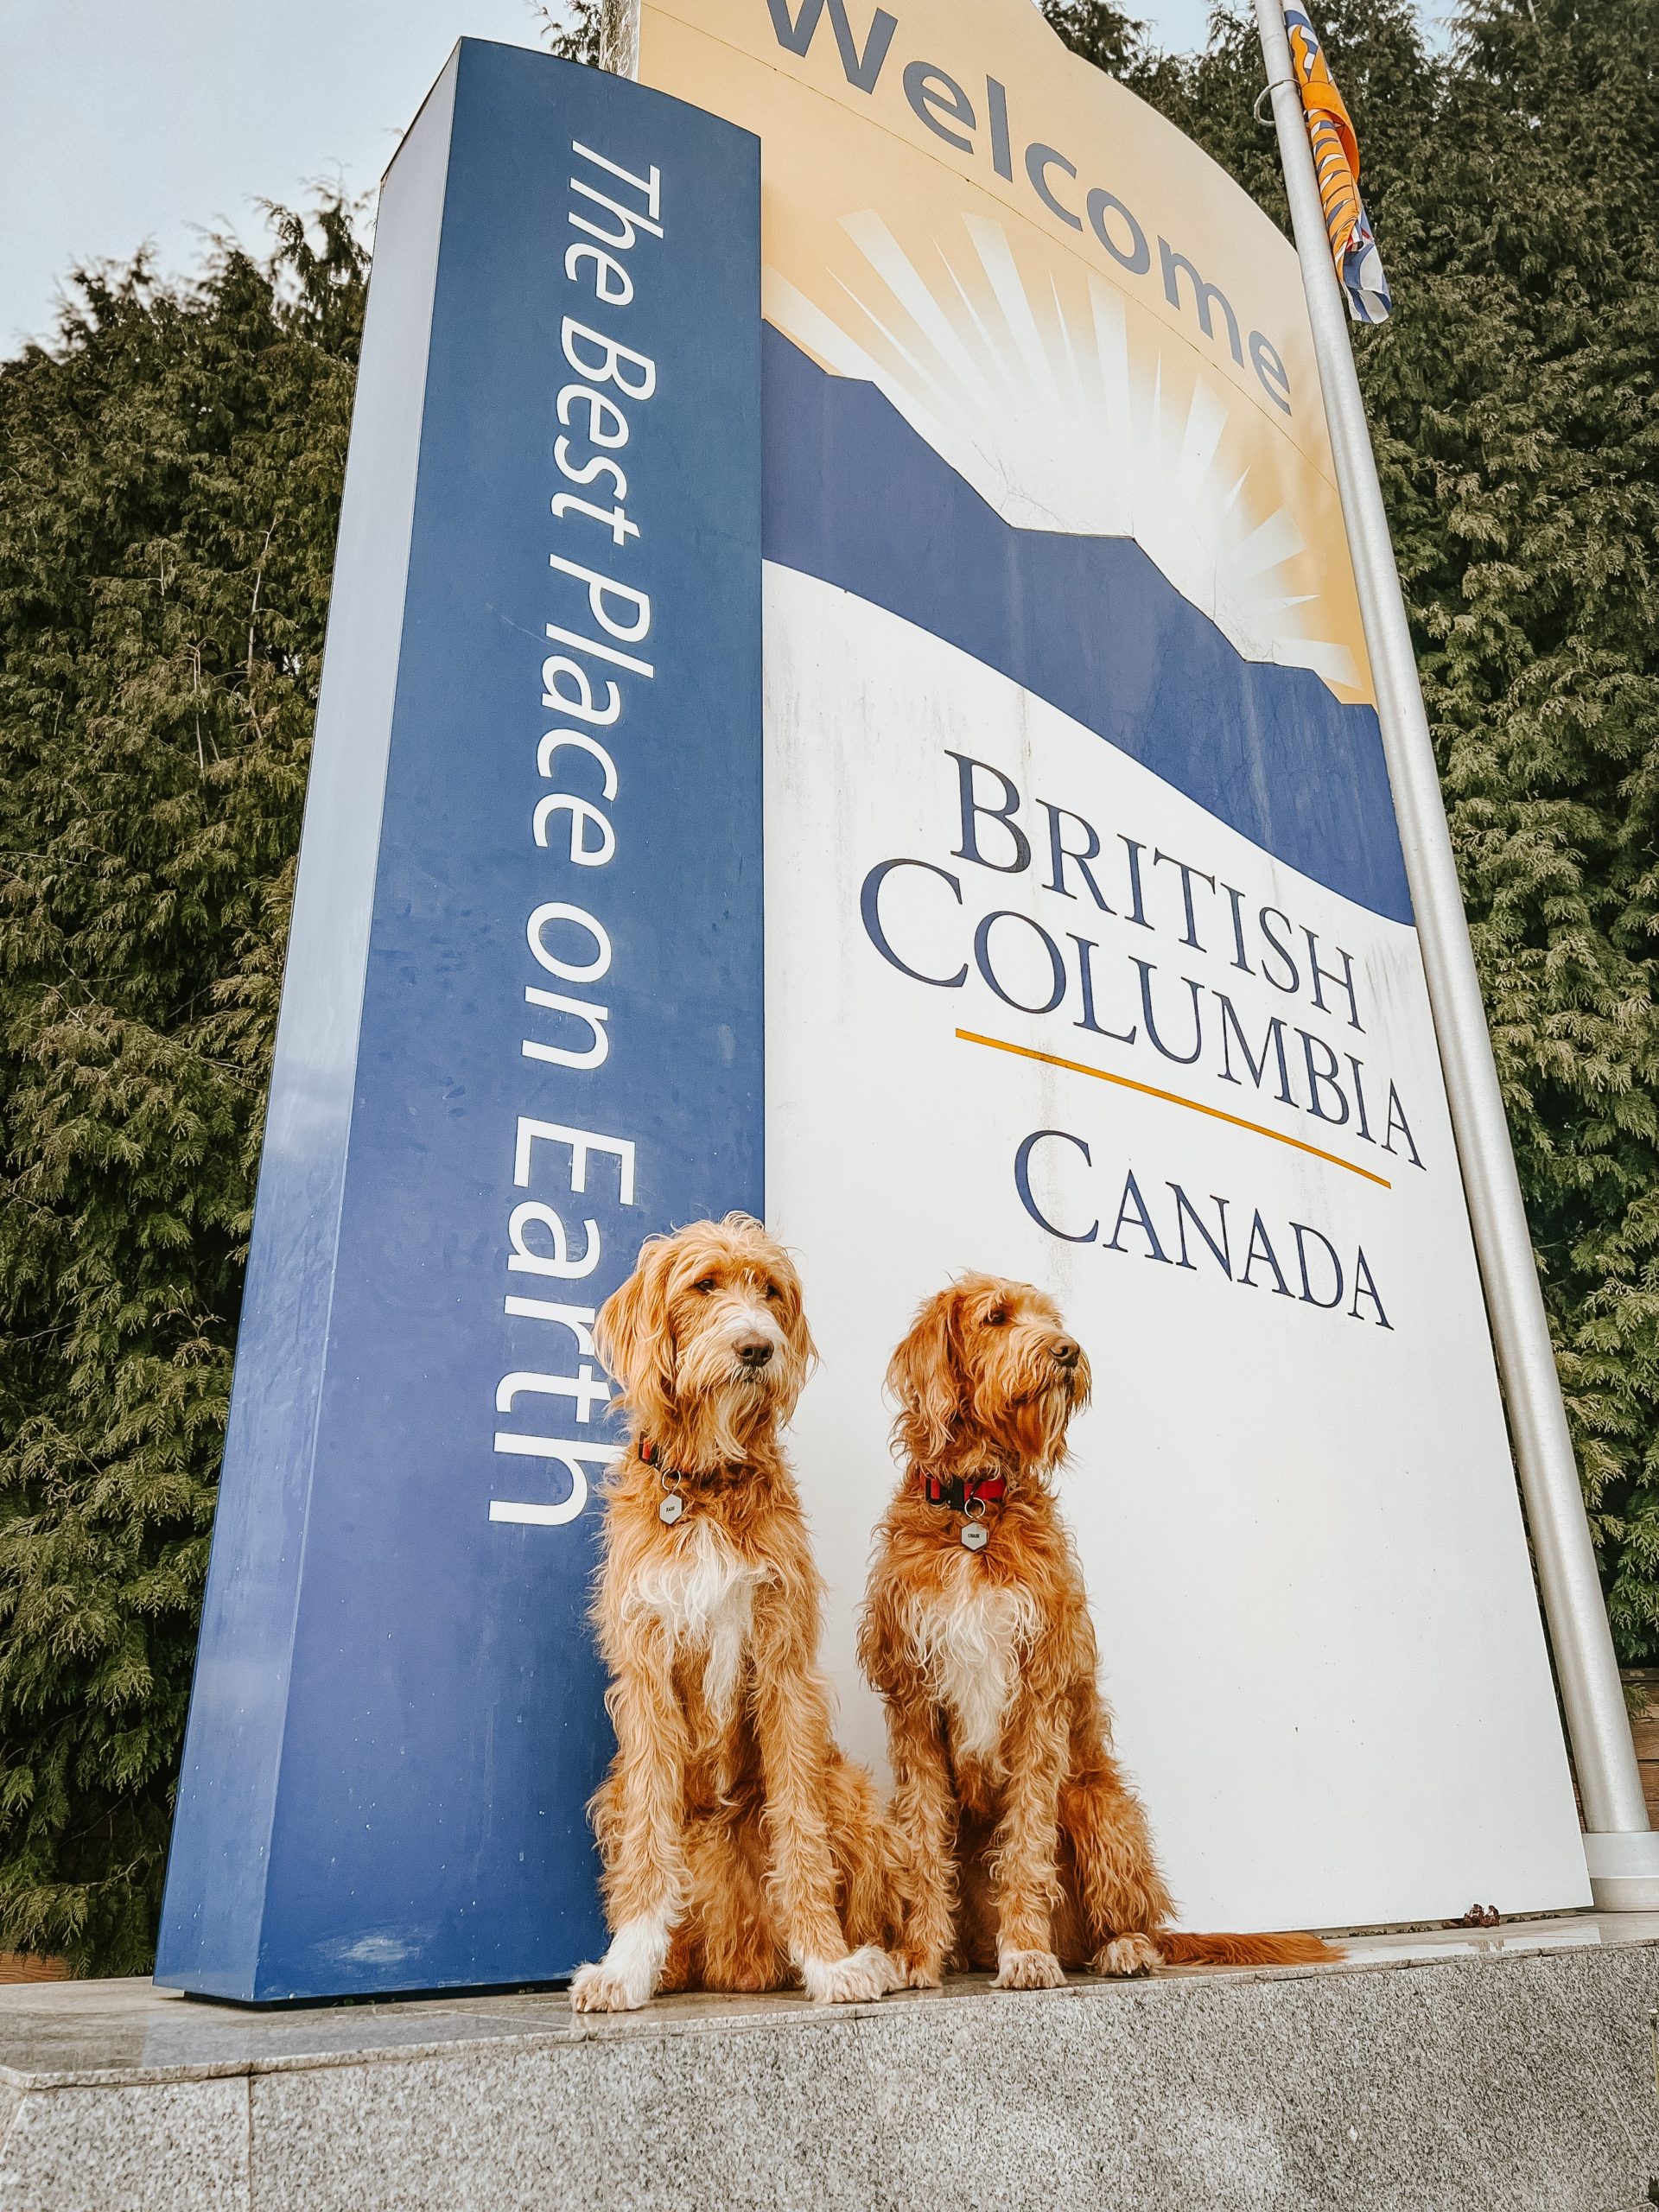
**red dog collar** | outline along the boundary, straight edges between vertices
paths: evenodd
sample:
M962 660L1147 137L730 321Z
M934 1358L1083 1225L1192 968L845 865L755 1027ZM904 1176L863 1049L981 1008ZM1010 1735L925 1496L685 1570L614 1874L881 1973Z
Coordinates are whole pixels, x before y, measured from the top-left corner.
M965 1512L973 1503L1003 1501L1007 1489L1006 1475L1001 1472L973 1478L953 1477L948 1478L925 1472L921 1478L924 1495L930 1503L945 1506L957 1512Z

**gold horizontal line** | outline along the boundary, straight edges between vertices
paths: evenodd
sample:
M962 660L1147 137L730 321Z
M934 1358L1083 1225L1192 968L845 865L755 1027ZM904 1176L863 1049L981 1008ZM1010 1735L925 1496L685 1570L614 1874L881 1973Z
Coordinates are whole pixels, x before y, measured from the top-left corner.
M1391 1190L1389 1179L1301 1140L1216 1108L1113 1072L1003 1040L957 1028L955 1033L958 1039L1014 1055L1122 1087L1202 1114L1302 1151Z

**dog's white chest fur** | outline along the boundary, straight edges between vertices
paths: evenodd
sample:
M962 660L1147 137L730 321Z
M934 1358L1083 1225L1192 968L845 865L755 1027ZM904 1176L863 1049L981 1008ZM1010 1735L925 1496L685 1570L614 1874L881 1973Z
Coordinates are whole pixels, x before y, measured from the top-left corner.
M628 1599L629 1610L655 1617L673 1644L690 1652L707 1652L702 1683L703 1695L716 1722L721 1726L730 1718L752 1629L754 1592L766 1571L741 1560L720 1532L708 1521L691 1516L677 1530L673 1548L641 1572Z
M988 1761L995 1755L1001 1736L1006 1711L1015 1686L1020 1662L1034 1633L1034 1609L1027 1593L989 1583L976 1559L965 1554L938 1590L917 1595L910 1605L909 1633L917 1658L925 1669L933 1692L950 1716L952 1750L957 1757Z

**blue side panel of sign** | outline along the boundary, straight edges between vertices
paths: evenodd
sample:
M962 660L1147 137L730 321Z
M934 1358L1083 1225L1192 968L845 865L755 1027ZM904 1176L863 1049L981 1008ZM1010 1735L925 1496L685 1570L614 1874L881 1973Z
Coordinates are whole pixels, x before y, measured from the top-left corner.
M166 1896L157 1980L251 2001L557 1979L603 1942L586 1805L612 1748L585 1612L594 1556L595 1489L618 1435L587 1324L651 1232L763 1200L759 147L747 134L649 90L527 52L464 41L390 175L377 254L296 912L201 1645Z

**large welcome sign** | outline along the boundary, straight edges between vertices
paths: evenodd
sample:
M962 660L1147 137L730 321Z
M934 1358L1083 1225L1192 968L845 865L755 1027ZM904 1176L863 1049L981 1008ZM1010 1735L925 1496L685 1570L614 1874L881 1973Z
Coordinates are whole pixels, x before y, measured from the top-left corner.
M618 1451L590 1327L647 1234L713 1210L762 1205L758 162L752 137L683 105L544 56L463 42L388 175L381 207L318 728L221 1494L160 1947L159 1980L255 1999L556 1977L603 1942L584 1807L610 1756L600 1671L585 1628L597 1477Z
M1588 1891L1382 749L1296 260L1283 236L1203 154L1125 91L1068 54L1026 0L645 0L642 78L755 130L763 143L766 467L768 1220L798 1251L823 1364L797 1418L797 1454L832 1594L832 1644L849 1748L880 1758L880 1720L852 1656L870 1529L892 1484L882 1370L918 1298L969 1266L1028 1276L1054 1291L1093 1360L1098 1390L1061 1488L1096 1605L1108 1690L1190 1925L1356 1925L1446 1916L1489 1895L1510 1910L1583 1904Z
M464 41L393 165L384 195L237 1380L160 1953L162 1981L251 1999L556 1979L602 1940L585 1806L611 1750L586 1614L601 1474L619 1447L592 1322L649 1233L737 1205L764 1213L798 1255L822 1359L792 1441L830 1597L829 1637L849 1748L880 1764L881 1727L852 1649L870 1533L893 1484L882 1373L918 1300L968 1267L1028 1276L1059 1297L1098 1378L1061 1491L1096 1605L1109 1695L1191 1925L1357 1925L1580 1905L1588 1894L1294 256L1268 220L1178 132L1066 51L1023 0L645 0L640 86L524 53Z

